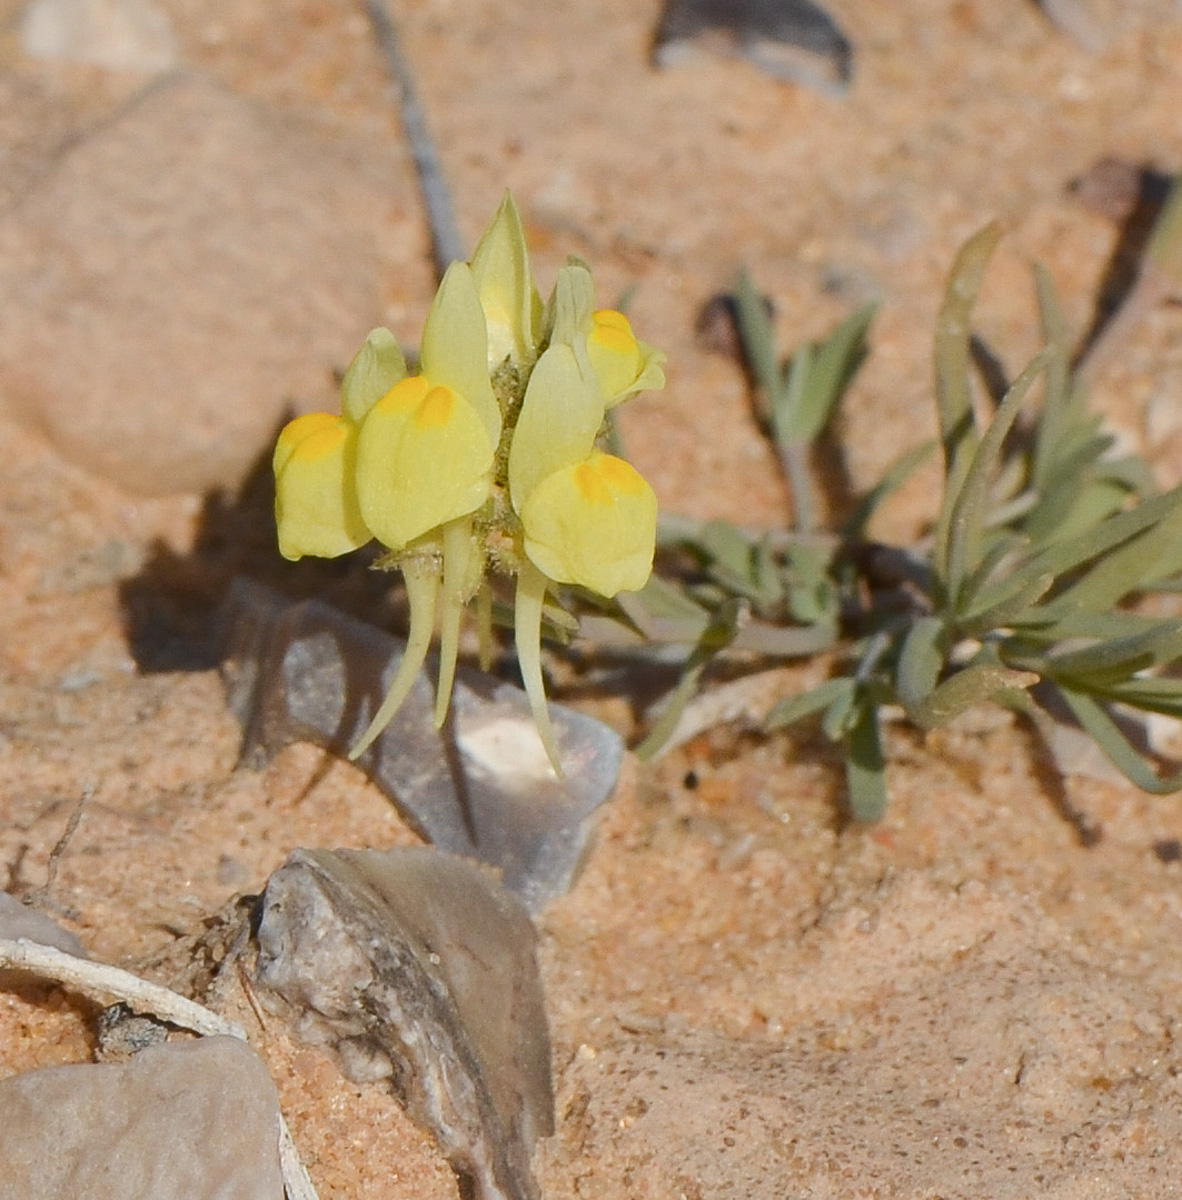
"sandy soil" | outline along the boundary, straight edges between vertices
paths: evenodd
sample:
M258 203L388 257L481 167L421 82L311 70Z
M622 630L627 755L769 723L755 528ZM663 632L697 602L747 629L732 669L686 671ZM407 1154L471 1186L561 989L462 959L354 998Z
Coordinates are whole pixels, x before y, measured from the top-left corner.
M1182 969L1182 806L1114 782L1058 778L1026 732L1003 720L922 737L898 728L889 734L891 809L878 827L842 822L839 764L823 742L716 730L652 766L630 762L578 887L541 917L544 976L553 1029L560 1130L537 1156L544 1194L555 1197L1173 1197L1182 1189L1182 1063L1177 1044ZM944 274L960 241L994 216L1009 228L979 311L980 333L1011 371L1036 347L1030 261L1045 262L1061 287L1069 320L1086 328L1121 234L1116 222L1074 200L1069 185L1105 155L1174 173L1182 162L1178 105L1182 18L1145 3L1102 55L1084 53L1020 0L830 1L857 47L857 80L840 102L770 81L742 63L711 60L657 74L645 63L656 3L414 0L399 7L466 236L474 237L508 186L523 207L542 280L572 251L590 260L606 297L632 286L636 328L670 354L668 390L631 403L622 421L629 452L670 510L775 525L788 503L735 364L695 342L696 313L746 263L774 302L783 347L821 332L866 297L882 301L871 353L841 420L853 486L864 486L896 454L931 432L930 332ZM204 605L235 571L282 583L286 569L266 542L265 498L135 497L62 461L36 433L4 423L0 505L0 855L7 890L23 894L44 884L49 854L82 794L89 798L47 902L97 957L176 981L185 940L237 894L255 892L294 846L385 846L413 841L385 799L352 768L295 745L259 774L234 770L239 738L215 673L187 643ZM233 0L217 7L167 0L185 61L237 91L394 154L408 180L410 167L364 14L323 0ZM230 979L218 999L256 1032L322 1198L455 1196L447 1164L380 1089L346 1083L328 1059L259 1024ZM1169 305L1152 314L1096 382L1096 404L1171 484L1182 474L1182 315ZM38 131L9 129L15 171L106 113L135 81L23 59L11 33L1 47L0 72L43 105ZM88 1009L54 990L0 992L0 1074L89 1057ZM426 235L408 186L382 266L388 324L413 343L432 290ZM930 513L933 473L910 483L878 523L882 538L912 538ZM368 583L340 573L324 586L371 617L383 611ZM820 675L820 665L783 670L771 687L785 694ZM631 734L626 703L600 705Z

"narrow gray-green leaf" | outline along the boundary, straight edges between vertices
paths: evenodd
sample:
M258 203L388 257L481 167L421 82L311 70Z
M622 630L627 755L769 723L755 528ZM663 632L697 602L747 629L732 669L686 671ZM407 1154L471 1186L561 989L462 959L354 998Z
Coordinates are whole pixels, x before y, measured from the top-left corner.
M908 715L914 719L914 714L923 704L935 688L945 661L946 649L946 625L940 617L931 616L921 618L913 623L903 639L896 668L896 692Z
M835 695L822 715L821 728L824 735L831 742L841 741L849 732L857 718L859 695L857 682L852 679L845 681L853 685Z
M1074 611L1104 612L1115 607L1118 603L1145 583L1171 575L1182 566L1182 503L1176 500L1172 511L1168 512L1154 525L1105 554L1076 582L1047 606L1048 614L1056 617Z
M1112 684L1104 688L1103 699L1144 711L1164 714L1182 720L1182 678L1148 676L1129 679Z
M1028 365L1009 389L974 454L962 487L953 504L948 529L948 546L944 582L946 594L951 604L957 604L965 578L981 562L982 538L987 512L989 482L995 469L1005 439L1034 383L1043 371L1052 352L1045 348Z
M763 727L767 732L784 727L821 712L839 699L852 697L855 686L854 681L846 676L828 680L795 696L777 702L764 718Z
M744 606L739 600L733 600L726 603L713 613L710 621L685 663L678 683L670 694L660 715L648 734L636 748L636 754L642 759L650 759L662 748L674 732L689 702L697 692L701 675L708 664L733 641L743 622Z
M885 812L888 800L885 772L885 765L877 707L867 702L862 707L847 739L845 769L848 805L852 816L860 822L871 823L880 820Z
M981 637L993 631L1018 623L1024 619L1034 621L1040 614L1035 605L1053 586L1055 578L1051 573L1031 578L1021 578L1019 587L1004 589L1000 584L987 594L995 601L988 607L981 608L974 605L971 614L959 618L957 622L958 629L966 636Z
M1086 694L1066 688L1059 688L1061 694L1080 724L1117 768L1140 789L1151 794L1166 794L1182 790L1182 770L1166 777L1160 776L1150 763L1139 754L1100 703Z
M1182 500L1182 485L1168 492L1141 502L1136 508L1116 514L1090 530L1060 542L1053 543L1032 557L1010 576L987 589L961 617L964 622L975 621L978 614L1006 601L1046 575L1057 577L1094 559L1160 521Z
M755 381L764 393L769 414L774 411L780 391L780 370L777 360L772 327L763 298L756 288L749 274L744 270L740 273L735 294L737 323L745 357Z
M909 714L920 728L931 729L952 720L976 705L993 700L1000 692L1031 687L1039 681L1039 674L1010 668L991 663L974 663L947 678Z
M794 399L789 415L786 431L788 439L809 443L816 438L831 418L837 404L856 372L866 354L865 339L878 306L868 303L843 320L820 344L813 348L800 392Z
M1043 338L1053 353L1047 367L1047 382L1043 409L1036 427L1031 482L1037 490L1045 490L1050 468L1063 442L1065 429L1071 422L1073 411L1067 329L1053 281L1048 271L1040 264L1035 264L1034 271Z
M934 356L935 360L936 394L941 439L944 449L946 475L951 473L958 457L975 447L977 434L973 414L971 395L970 317L982 284L989 261L1002 233L1000 222L992 222L977 233L961 248L954 262L936 324Z
M1140 671L1147 670L1175 662L1182 656L1182 621L1163 622L1157 627L1128 636L1099 642L1083 648L1050 654L1047 659L1048 671L1058 680L1069 679L1089 688L1102 687Z

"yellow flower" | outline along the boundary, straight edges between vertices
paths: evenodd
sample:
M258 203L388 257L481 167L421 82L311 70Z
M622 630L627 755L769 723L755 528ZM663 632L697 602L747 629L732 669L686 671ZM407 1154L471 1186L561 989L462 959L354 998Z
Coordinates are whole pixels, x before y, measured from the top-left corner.
M447 713L456 664L463 608L479 586L483 575L483 549L475 546L470 516L486 502L492 490L492 469L501 431L501 414L489 377L486 321L472 270L467 264L453 263L445 273L427 318L421 348L422 374L402 379L368 410L360 426L356 463L356 485L360 511L367 528L392 551L403 551L413 544L412 555L401 562L410 604L408 646L384 701L349 756L356 759L371 743L399 709L425 660L439 611L442 628L435 721L441 726Z
M441 282L424 326L419 373L411 376L389 331L373 330L342 380L342 415L312 414L287 424L273 454L280 550L288 558L341 555L376 537L390 552L380 564L401 569L411 614L407 645L388 691L349 757L357 758L387 726L415 683L439 625L440 664L434 721L440 726L448 711L465 607L478 597L483 647L491 639L491 606L484 576L488 561L517 576L515 636L523 680L536 725L556 771L562 771L545 698L540 639L546 594L559 585L579 585L606 597L643 587L650 574L655 541L656 501L650 486L628 463L596 448L607 410L642 389L663 386L662 354L636 338L627 319L619 311L595 309L593 281L586 265L573 259L560 269L550 301L543 307L532 276L519 212L507 194L468 264L452 263Z
M610 598L620 591L642 588L650 573L655 539L656 500L650 487L634 469L618 458L595 451L595 441L603 421L604 403L598 377L581 369L573 348L558 342L545 351L533 371L510 448L508 472L511 500L522 522L524 553L545 574L556 583L579 584Z
M656 532L656 498L647 482L623 460L596 450L595 442L603 424L610 386L613 392L633 386L649 366L625 319L614 313L603 323L608 329L605 366L612 373L606 377L596 368L586 327L594 325L590 311L589 272L579 264L570 264L560 272L552 308L551 343L533 367L509 450L508 479L511 501L520 519L523 562L519 564L514 626L516 644L524 685L538 730L556 771L560 761L546 704L540 657L541 617L548 584L577 584L607 597L643 587L651 572ZM624 330L610 324L618 316Z
M618 311L607 309L594 310L594 286L590 270L578 259L571 259L559 272L549 310L550 344L565 343L572 347L584 368L597 378L604 408L611 408L640 391L664 388L663 353L636 338L626 317Z
M529 495L543 479L555 471L585 459L591 452L604 421L604 405L597 380L587 367L581 366L573 348L560 342L551 345L542 355L533 369L510 445L508 464L508 479L512 504L519 514Z
M397 551L448 522L471 514L485 502L491 491L491 469L501 429L500 411L488 377L486 324L470 267L456 262L446 272L427 319L421 351L422 374L401 380L370 408L360 426L356 464L356 486L361 515L368 528L386 547Z
M391 333L384 329L372 330L342 380L342 417L321 413L306 414L288 423L280 433L273 457L273 468L276 479L276 518L281 554L292 561L306 555L336 557L368 543L373 535L363 521L355 486L358 424L381 395L406 375L405 361Z
M635 338L628 319L617 310L597 310L592 317L592 326L587 335L587 351L593 368L599 380L607 408L612 407L642 390L657 389L664 387L663 353Z
M356 430L349 421L323 413L310 413L287 424L280 434L272 460L276 478L276 517L281 555L295 561L305 555L335 557L365 545L373 537L362 520L353 483L353 470L356 454Z
M521 511L525 553L548 578L559 584L578 584L610 599L622 590L633 591L643 588L651 572L655 543L657 504L652 488L630 464L616 457L595 450L587 459L551 474L531 492Z
M529 365L536 359L543 315L542 304L533 280L520 215L511 195L506 193L501 205L477 246L471 265L487 324L488 338L488 367L491 372L506 361L516 364Z

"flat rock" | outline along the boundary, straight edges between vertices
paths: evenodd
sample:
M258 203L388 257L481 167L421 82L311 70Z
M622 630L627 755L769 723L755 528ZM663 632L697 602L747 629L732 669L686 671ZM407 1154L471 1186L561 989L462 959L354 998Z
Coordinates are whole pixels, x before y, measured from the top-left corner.
M281 1200L283 1192L278 1149L279 1110L276 1090L262 1062L247 1045L229 1037L212 1037L195 1042L166 1044L143 1051L128 1062L46 1067L0 1081L0 1126L3 1130L4 1171L0 1172L0 1200L47 1200L57 1197L85 1197L89 1200Z
M604 723L560 705L550 706L565 775L557 778L544 753L522 689L480 672L461 668L457 675L450 719L440 731L433 724L434 684L421 672L405 704L357 765L388 795L414 830L439 849L481 861L500 871L503 884L533 913L570 889L588 850L599 811L614 791L623 755L622 739ZM398 668L404 642L313 599L294 604L258 584L236 579L220 613L225 638L223 670L230 707L244 724L243 762L259 768L292 741L305 740L343 755L365 728Z
M28 907L7 892L0 892L0 940L15 940L23 938L64 951L77 957L87 958L84 946L75 935L62 928L48 916L34 908Z
M112 119L78 140L0 219L0 404L45 433L62 455L141 494L164 494L235 486L267 447L285 412L334 403L333 368L345 362L380 314L373 239L366 215L374 211L371 178L333 143L196 75L172 74L145 88Z

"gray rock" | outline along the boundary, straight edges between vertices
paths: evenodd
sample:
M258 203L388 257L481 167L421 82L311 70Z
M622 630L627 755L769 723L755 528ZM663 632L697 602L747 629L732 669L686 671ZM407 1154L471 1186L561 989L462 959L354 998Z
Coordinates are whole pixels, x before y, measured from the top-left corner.
M168 14L147 0L32 0L22 14L20 27L21 45L26 54L48 60L83 63L111 69L151 73L174 67L179 59L175 35Z
M283 1193L278 1146L279 1112L276 1090L261 1061L248 1046L234 1038L214 1037L190 1043L173 1043L145 1050L125 1064L90 1064L48 1067L0 1081L0 1127L3 1131L3 1169L0 1173L0 1200L281 1200Z
M839 96L845 93L852 75L852 45L828 13L812 0L668 0L655 37L653 57L657 65L665 67L692 60L700 50L745 59L773 78L809 87L824 94Z
M142 494L163 494L236 485L266 448L285 411L335 404L332 369L347 360L380 313L374 250L368 218L376 209L371 177L330 143L198 76L171 75L146 88L110 122L82 138L0 219L0 403L45 433L63 455Z
M442 731L433 724L434 684L422 672L400 712L357 764L392 800L406 821L436 848L489 863L532 914L570 889L588 850L598 813L614 791L623 755L622 739L604 723L560 705L550 706L565 774L560 780L548 762L522 689L464 667L457 674L451 717ZM258 584L236 579L220 613L225 637L223 670L230 707L245 726L242 762L257 768L292 741L308 741L342 755L365 728L398 667L405 642L314 600L294 604Z
M334 1049L347 1076L357 1081L388 1080L413 1119L431 1131L475 1200L540 1200L529 1159L537 1139L554 1133L548 1026L535 956L536 935L530 919L516 899L479 867L426 847L388 851L295 851L267 883L259 932L258 981L283 999L302 1037Z
M23 904L10 894L0 891L0 940L15 940L23 938L58 949L81 958L87 957L86 951L79 939L72 933L63 929L44 913Z

